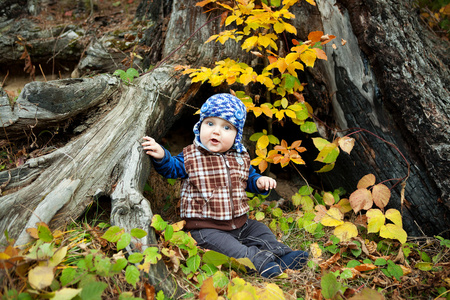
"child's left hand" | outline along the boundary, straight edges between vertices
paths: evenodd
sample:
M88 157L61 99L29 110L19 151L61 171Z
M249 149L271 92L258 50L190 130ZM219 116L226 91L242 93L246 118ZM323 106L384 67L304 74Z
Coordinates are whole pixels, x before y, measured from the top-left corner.
M257 180L256 184L259 190L267 190L276 188L277 185L276 180L270 177L266 176L262 176Z

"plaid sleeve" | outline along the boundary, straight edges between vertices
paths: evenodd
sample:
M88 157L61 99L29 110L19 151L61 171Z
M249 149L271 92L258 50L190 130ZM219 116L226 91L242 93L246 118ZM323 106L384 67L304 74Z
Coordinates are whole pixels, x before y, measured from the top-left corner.
M174 179L179 178L187 178L187 173L185 169L184 162L184 156L182 152L176 156L172 156L168 150L164 148L165 155L162 160L158 161L152 159L153 163L155 169L158 173L166 178L170 178Z

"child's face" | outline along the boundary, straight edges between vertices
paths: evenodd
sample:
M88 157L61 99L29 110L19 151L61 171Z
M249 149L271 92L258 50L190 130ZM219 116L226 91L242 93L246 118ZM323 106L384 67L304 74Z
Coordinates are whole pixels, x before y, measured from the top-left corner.
M215 117L209 117L204 119L201 125L200 130L200 140L202 144L212 152L218 153L222 153L227 151L233 146L237 132L236 128L232 124L225 120L221 118Z

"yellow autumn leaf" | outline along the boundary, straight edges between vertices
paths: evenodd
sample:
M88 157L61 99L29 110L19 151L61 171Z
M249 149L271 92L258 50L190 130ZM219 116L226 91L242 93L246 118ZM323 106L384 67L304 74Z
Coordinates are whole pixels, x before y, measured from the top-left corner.
M278 58L276 65L280 72L280 73L284 73L287 68L288 65L287 64L284 58Z
M72 299L79 294L82 290L82 288L78 289L70 288L62 288L54 293L54 296L50 299L55 300L63 300Z
M284 113L282 109L281 111L277 111L275 114L276 118L280 121L283 119L284 115Z
M266 36L264 35L259 35L258 39L258 43L264 47L267 48L271 42L272 40Z
M242 74L239 78L240 82L244 85L248 85L249 83L253 81L253 76L254 75L246 73L248 74Z
M322 251L318 244L319 243L314 243L310 245L310 249L311 253L312 254L314 258L318 258L322 255Z
M372 174L368 174L364 176L359 180L359 181L357 185L357 189L366 188L375 184L376 179L374 175Z
M37 266L29 271L28 278L28 280L31 286L35 288L40 290L50 286L54 278L53 267L45 266Z
M257 36L253 36L251 37L246 39L242 45L241 47L243 50L247 50L247 52L253 48L256 44L258 40L258 38Z
M372 193L373 202L381 209L385 207L388 203L391 196L391 193L389 188L385 185L380 183L380 184L373 186Z
M283 22L278 22L274 24L274 29L277 34L278 34L284 31L285 29L285 23Z
M340 147L342 150L343 151L349 154L351 154L350 153L354 146L355 141L353 138L347 137L341 137L343 138L339 138L338 143Z
M334 204L335 202L335 200L333 194L330 192L325 192L323 196L323 201L324 201L326 205L330 206Z
M382 211L378 209L371 209L366 212L366 215L368 219L368 228L367 226L368 233L374 233L379 232L381 228L385 223L385 217Z
M314 6L316 6L316 4L314 0L307 0L305 1Z
M396 225L400 227L404 227L402 225L402 217L399 211L395 209L388 209L385 214L386 218L393 222Z
M330 208L320 221L322 225L327 226L338 226L343 224L343 215L339 210L339 209L335 207L331 207L333 208Z
M267 116L271 118L273 115L273 113L269 106L266 104L261 104L261 108L263 113Z
M256 144L256 148L259 149L263 149L267 148L267 147L269 144L269 137L266 135L262 135L258 140Z
M383 226L382 226L380 230L380 236L386 238L395 239L399 240L402 244L406 242L407 237L407 233L400 227L394 224L387 224Z
M54 267L60 264L64 259L67 253L68 246L66 246L59 248L53 255L49 261L49 267Z
M260 297L257 299L264 300L283 300L285 299L284 294L280 287L276 284L272 283L268 283L265 287L259 290L257 294Z
M358 232L357 228L353 223L349 222L343 222L345 223L341 225L336 227L333 234L339 238L341 242L345 242L350 240L352 238L358 236Z
M348 199L346 198L342 198L338 203L338 207L341 212L345 214L346 213L351 211L352 209L352 208Z
M284 23L285 29L286 31L295 35L297 34L297 29L292 25L288 23Z
M316 55L315 51L311 50L312 49L307 49L306 51L300 54L300 58L303 63L307 66L310 67L314 67L314 64L316 59Z

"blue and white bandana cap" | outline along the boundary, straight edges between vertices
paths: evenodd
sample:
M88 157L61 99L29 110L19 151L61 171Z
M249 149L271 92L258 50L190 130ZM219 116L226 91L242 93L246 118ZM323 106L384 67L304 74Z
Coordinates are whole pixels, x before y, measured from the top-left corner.
M211 96L207 100L202 106L200 110L200 119L195 125L193 130L195 135L195 140L201 144L200 139L200 128L204 119L210 117L219 117L229 122L236 128L237 132L234 144L231 149L235 149L239 153L247 151L241 143L244 125L245 123L247 111L245 106L241 100L231 94L226 93L222 93Z

